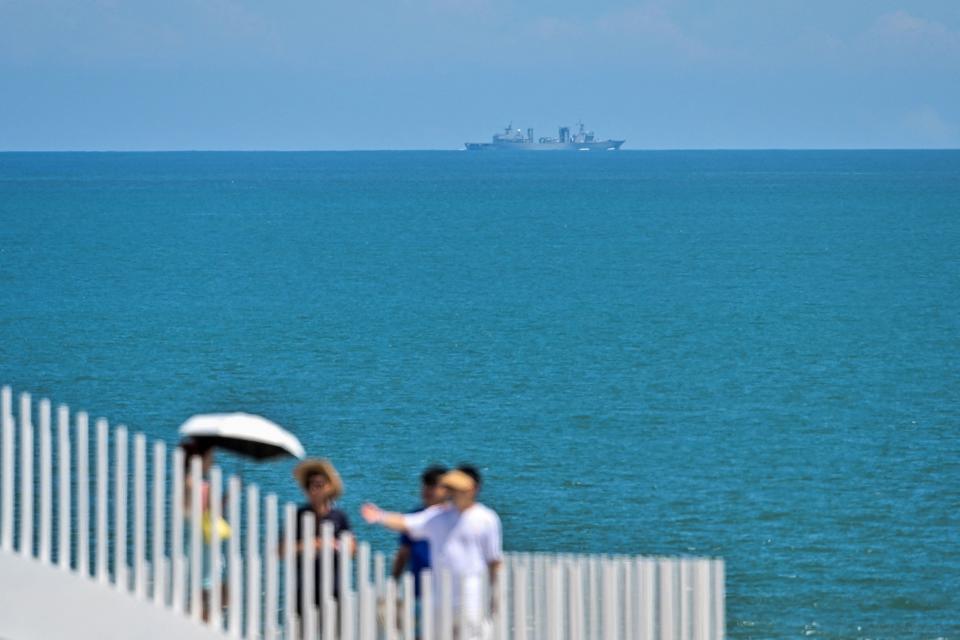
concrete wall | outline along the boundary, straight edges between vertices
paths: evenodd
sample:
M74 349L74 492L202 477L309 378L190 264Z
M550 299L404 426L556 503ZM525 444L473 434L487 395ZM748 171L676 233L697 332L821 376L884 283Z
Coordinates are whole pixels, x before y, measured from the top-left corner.
M170 640L223 640L228 636L203 627L169 611L107 586L18 555L0 552L0 640Z

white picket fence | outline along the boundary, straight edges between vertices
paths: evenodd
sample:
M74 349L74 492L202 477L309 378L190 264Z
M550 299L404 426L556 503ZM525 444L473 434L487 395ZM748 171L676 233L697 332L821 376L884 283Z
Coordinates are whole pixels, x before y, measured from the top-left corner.
M0 553L14 554L115 589L232 638L331 640L466 640L453 597L458 588L448 575L423 574L421 605L416 608L411 574L397 581L385 574L386 557L361 541L351 557L348 533L339 546L339 600L333 597L333 548L329 522L323 528L320 610L314 607L314 548L308 545L299 558L295 553L296 505L279 505L276 495L261 496L257 485L242 487L238 477L225 480L217 467L209 473L211 521L225 517L233 533L222 542L218 526L211 527L207 542L202 531L200 459L191 460L190 513L184 513L184 453L157 440L150 449L143 433L132 436L132 458L127 430L98 418L92 435L87 414L58 406L54 431L51 402L41 399L34 413L29 394L21 394L15 421L11 389L5 386L0 393ZM724 563L721 559L667 558L508 553L495 582L485 594L485 637L494 640L712 640L725 637ZM297 561L304 575L300 619L295 605ZM304 539L312 539L316 525L312 518L303 517ZM203 597L209 598L207 620L203 620ZM226 514L220 513L226 489ZM204 573L213 583L203 588ZM82 640L82 628L72 636Z

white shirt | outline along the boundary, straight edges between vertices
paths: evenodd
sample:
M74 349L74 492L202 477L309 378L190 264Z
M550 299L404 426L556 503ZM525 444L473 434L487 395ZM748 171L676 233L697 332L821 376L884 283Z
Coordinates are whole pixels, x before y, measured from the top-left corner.
M493 510L480 503L475 503L461 513L457 508L450 504L436 505L419 512L404 515L404 524L411 539L430 541L431 567L437 577L443 569L449 570L454 579L476 576L486 576L489 563L500 561L502 556L501 520Z

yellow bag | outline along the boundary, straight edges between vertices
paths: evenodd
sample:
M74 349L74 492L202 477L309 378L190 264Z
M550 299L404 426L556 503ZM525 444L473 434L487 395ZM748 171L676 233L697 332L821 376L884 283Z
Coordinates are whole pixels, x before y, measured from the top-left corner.
M205 543L209 544L212 538L212 519L209 512L204 512L202 519L202 531ZM217 523L217 532L221 541L228 540L233 532L229 524L223 517L219 517Z

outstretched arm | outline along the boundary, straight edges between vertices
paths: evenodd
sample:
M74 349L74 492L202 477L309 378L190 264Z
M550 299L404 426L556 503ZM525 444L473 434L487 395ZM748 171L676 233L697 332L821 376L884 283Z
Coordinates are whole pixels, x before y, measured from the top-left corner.
M403 515L399 513L384 511L372 503L364 503L361 508L361 514L364 520L370 524L376 524L400 533L405 533L407 530Z

